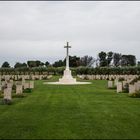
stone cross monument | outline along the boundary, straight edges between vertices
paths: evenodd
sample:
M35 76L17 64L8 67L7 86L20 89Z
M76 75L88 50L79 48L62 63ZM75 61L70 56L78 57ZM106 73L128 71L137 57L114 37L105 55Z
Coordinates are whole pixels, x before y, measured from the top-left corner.
M61 79L60 78L58 82L47 82L43 84L55 84L58 85L56 84L61 85L71 85L86 84L91 84L91 82L77 82L75 78L72 77L71 71L69 67L69 48L71 48L71 46L69 46L69 42L68 41L66 46L63 47L66 48L66 67L64 71L63 77Z
M61 80L60 78L59 81L61 83L67 84L76 83L76 79L73 78L71 72L69 68L69 48L71 48L71 46L69 46L69 42L67 42L67 46L64 46L65 49L66 47L66 69L64 70L64 74Z

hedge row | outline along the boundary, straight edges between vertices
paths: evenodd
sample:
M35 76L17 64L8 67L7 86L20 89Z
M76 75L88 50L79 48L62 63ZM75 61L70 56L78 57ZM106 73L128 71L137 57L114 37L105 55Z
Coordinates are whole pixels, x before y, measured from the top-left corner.
M93 68L83 67L80 67L76 68L71 68L73 74L76 75L88 74L89 75L93 74L94 75L111 75L109 74L113 75L117 74L118 75L132 74L133 75L138 74L139 76L140 72L140 67L123 67L111 68L107 67ZM9 74L13 75L20 74L18 75L23 74L47 74L62 75L65 68L66 67L58 67L60 68L51 67L45 68L47 67L38 67L36 68L15 68L17 69L13 68L1 68L0 70L0 74L3 75L8 75L6 74L11 75Z

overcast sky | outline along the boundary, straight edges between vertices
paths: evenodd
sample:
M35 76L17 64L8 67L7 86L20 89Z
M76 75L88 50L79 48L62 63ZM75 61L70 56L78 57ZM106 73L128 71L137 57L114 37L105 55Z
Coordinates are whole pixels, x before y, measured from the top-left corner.
M51 1L37 2L33 1L27 2L9 2L11 1L3 2L1 0L0 5L0 65L6 60L12 64L12 65L16 62L23 62L29 60L36 60L47 61L53 62L59 59L63 59L65 56L65 49L63 48L67 41L69 41L72 47L70 51L70 55L75 55L80 56L89 55L95 57L97 57L98 52L103 51L110 51L119 52L123 54L132 54L136 55L137 59L140 60L140 2L136 1L135 2L129 1L124 2L114 1L110 2L104 1L94 2L78 1L80 2L68 1Z

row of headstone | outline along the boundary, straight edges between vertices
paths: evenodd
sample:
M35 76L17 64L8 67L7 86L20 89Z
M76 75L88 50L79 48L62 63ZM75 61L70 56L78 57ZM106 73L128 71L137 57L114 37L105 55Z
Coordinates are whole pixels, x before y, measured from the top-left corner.
M77 75L80 79L93 80L113 80L111 79L116 80L114 79L124 78L125 80L137 78L139 76L137 75Z
M16 87L16 95L18 95L23 94L23 90L26 89L33 89L34 87L34 81L23 81L21 82L17 81L19 82L15 81L17 82L12 81L12 82L9 80L5 81L2 81L0 84L0 90L3 91L3 96L4 94L3 99L4 97L4 102L10 102L12 99L12 89L14 84Z
M116 88L117 92L118 93L122 93L125 89L127 93L128 92L130 95L135 93L139 91L140 91L140 77L138 76L132 76L134 77L129 76L127 77L123 77L123 79L119 78L121 79L109 80L108 83L108 88Z
M0 75L0 81L3 80L3 79L7 81L8 80L12 80L10 79L15 80L23 79L30 80L38 80L49 79L53 76L51 75Z
M108 80L108 88L116 88L118 94L119 93L120 93L127 89L129 93L130 94L134 93L140 90L140 81L138 81L133 84L130 83L135 79L139 77L139 75L78 75L79 78L89 80Z
M108 80L108 88L116 88L118 94L119 93L123 92L123 89L126 89L126 86L129 85L130 81L129 79L129 81L125 81L124 79L124 81L120 81L117 79L113 80Z

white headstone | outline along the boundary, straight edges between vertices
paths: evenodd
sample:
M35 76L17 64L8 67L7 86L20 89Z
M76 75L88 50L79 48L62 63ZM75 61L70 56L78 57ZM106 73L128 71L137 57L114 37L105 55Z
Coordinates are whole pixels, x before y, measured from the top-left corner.
M29 85L30 83L30 88L33 89L34 87L34 81L30 81Z
M113 88L113 81L108 81L108 88Z
M139 82L135 82L137 83L134 83L135 87L135 90L138 91L140 90L140 83Z
M5 75L5 80L7 80L5 81L10 80L10 76L9 75Z
M23 87L24 85L24 89L26 89L30 88L30 84L27 82L25 83L24 83Z
M12 92L12 88L5 88L4 91L4 99L11 100L12 98L11 94Z
M22 94L23 93L23 89L22 85L16 85L16 94Z
M115 79L114 82L114 86L117 87L118 79Z
M32 80L35 80L35 76L33 74L31 77Z
M39 78L39 80L42 80L43 75L40 75Z
M2 87L4 87L6 82L4 81L1 82Z
M0 91L2 91L2 85L0 83Z
M123 90L122 82L117 82L117 93L121 93Z
M48 75L47 77L48 79L52 78L52 75Z
M7 88L12 88L13 84L11 83L7 83Z
M129 87L129 94L132 94L136 92L135 85L130 84Z

